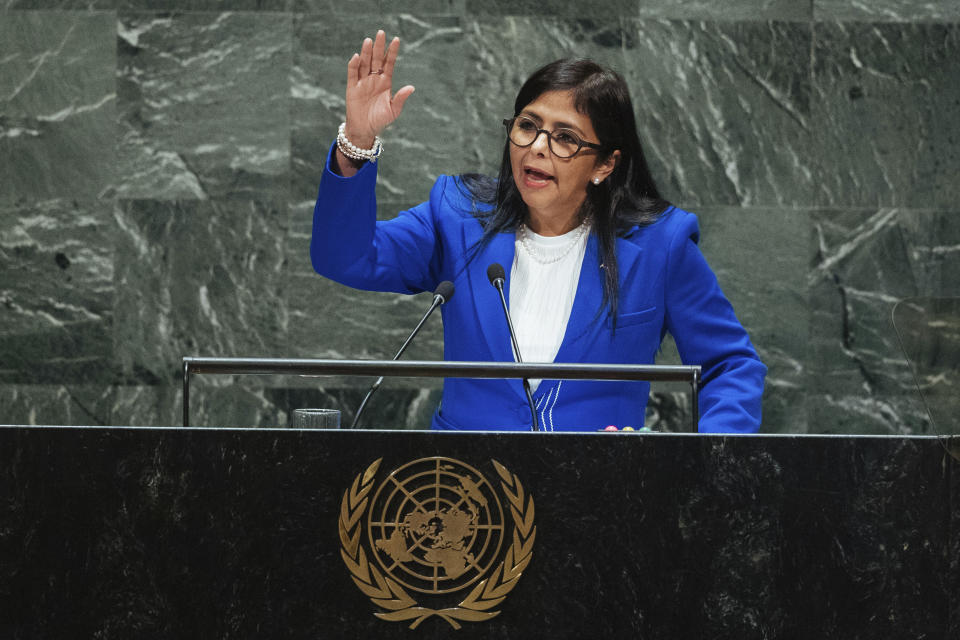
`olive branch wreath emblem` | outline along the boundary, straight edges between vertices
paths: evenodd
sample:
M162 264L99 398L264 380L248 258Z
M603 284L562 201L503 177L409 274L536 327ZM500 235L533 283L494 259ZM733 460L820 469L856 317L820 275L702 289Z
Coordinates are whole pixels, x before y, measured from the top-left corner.
M387 621L413 621L409 627L413 629L432 616L437 616L445 620L455 629L461 629L460 621L480 622L491 619L501 612L493 609L502 603L515 586L531 559L536 534L534 501L532 496L526 495L519 479L496 460L491 460L502 481L501 487L509 502L514 525L512 542L503 559L490 576L480 581L457 606L438 610L421 606L398 582L382 572L369 562L361 541L361 519L369 504L369 494L374 485L373 481L383 458L378 458L362 473L357 475L349 489L344 492L339 519L339 533L341 544L341 555L355 584L373 603L389 612L375 612L374 616Z

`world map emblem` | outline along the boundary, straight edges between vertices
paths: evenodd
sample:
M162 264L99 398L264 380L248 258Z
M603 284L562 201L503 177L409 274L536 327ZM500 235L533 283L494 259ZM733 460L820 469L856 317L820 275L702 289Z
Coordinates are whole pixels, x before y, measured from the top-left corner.
M377 483L377 473L383 458L377 460L356 477L342 499L339 523L341 554L355 585L381 609L373 614L386 621L409 621L412 629L433 615L445 620L456 629L462 628L459 621L480 622L499 615L499 608L531 560L536 531L534 524L534 502L515 475L494 459L490 461L500 483L493 484L476 468L447 456L417 459L395 469Z

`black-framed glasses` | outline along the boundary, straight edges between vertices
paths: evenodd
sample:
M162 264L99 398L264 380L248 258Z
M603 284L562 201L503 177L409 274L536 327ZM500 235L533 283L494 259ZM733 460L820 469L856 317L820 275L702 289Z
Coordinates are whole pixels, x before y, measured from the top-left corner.
M528 117L520 115L510 119L504 119L503 123L507 129L509 140L518 147L527 147L533 144L541 133L546 134L549 148L554 155L561 158L573 157L584 147L600 150L604 149L601 145L585 141L574 131L564 128L558 128L551 132L539 127L536 121Z

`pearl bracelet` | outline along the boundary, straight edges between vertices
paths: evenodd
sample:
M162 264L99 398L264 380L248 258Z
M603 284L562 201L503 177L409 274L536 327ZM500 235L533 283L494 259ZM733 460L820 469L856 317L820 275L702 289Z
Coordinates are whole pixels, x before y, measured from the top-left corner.
M376 162L377 158L382 154L383 149L382 140L376 135L372 149L361 149L349 141L345 134L345 122L340 124L336 141L338 149L347 157L354 160Z

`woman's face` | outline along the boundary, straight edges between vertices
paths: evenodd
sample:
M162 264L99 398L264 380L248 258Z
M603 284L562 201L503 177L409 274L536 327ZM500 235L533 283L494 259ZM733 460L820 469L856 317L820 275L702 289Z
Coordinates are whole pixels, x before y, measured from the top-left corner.
M546 135L540 134L530 146L521 147L509 142L513 178L530 214L529 225L533 231L542 235L561 235L576 227L578 212L594 179L604 180L612 171L619 156L618 150L602 161L596 150L584 147L571 158L560 158L551 152ZM560 128L573 130L584 142L599 143L590 118L575 109L571 91L551 91L543 94L527 105L520 113L537 123L538 128L553 131Z

